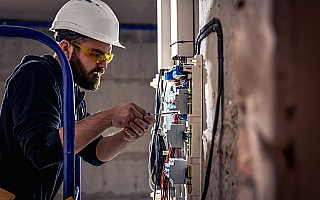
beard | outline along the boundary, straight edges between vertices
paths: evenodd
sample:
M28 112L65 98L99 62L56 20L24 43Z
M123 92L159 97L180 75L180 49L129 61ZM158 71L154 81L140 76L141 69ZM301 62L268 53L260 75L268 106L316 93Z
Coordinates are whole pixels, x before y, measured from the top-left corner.
M104 68L97 67L92 70L89 72L87 72L85 67L84 65L78 56L78 52L73 52L69 61L71 66L75 83L80 87L87 90L95 91L99 88L100 84L100 77L104 72Z

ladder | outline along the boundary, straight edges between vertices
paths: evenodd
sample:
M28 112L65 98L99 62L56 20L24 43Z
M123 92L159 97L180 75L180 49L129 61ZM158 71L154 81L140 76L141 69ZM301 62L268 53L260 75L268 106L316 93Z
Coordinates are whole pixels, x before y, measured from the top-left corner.
M64 182L63 187L63 199L68 200L80 200L81 171L80 170L80 157L75 155L75 130L74 123L75 125L74 108L74 85L73 81L71 68L68 60L64 53L60 47L52 38L45 34L39 31L30 28L15 26L4 25L0 25L0 36L7 37L19 37L33 39L38 41L48 46L57 53L61 63L63 80L63 144L63 178Z

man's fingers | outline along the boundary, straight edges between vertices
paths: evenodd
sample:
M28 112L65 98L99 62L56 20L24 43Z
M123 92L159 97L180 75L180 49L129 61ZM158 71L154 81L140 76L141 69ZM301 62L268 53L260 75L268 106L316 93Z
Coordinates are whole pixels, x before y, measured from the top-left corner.
M142 119L143 121L144 119L145 118L143 117L148 116L148 114L144 109L139 106L135 104L132 105L134 105L136 109L139 113L136 114L139 115L135 117Z
M139 136L143 136L145 131L139 126L136 124L132 122L130 122L129 125L132 130Z
M142 128L144 132L147 132L149 125L148 123L138 118L137 117L134 121L138 126Z
M147 115L145 116L144 117L144 121L145 121L150 124L154 124L155 122L155 118L153 116Z
M125 103L117 106L111 109L110 108L111 124L113 126L119 128L129 127L129 123L134 121L135 117L136 118L140 119L148 124L153 124L156 120L151 116L142 108L133 103ZM144 124L138 123L137 125L140 126L144 132L147 128Z
M137 106L133 103L129 106L132 106L129 111L133 113L133 115L137 118L143 119L143 114L139 111L140 110L136 108L139 106Z
M127 128L124 128L125 133L127 134L124 136L126 140L130 142L135 140L139 137L131 128L125 127Z
M139 106L135 104L134 103L136 110L137 108L137 112L138 110L143 116L147 115L147 113L144 109Z

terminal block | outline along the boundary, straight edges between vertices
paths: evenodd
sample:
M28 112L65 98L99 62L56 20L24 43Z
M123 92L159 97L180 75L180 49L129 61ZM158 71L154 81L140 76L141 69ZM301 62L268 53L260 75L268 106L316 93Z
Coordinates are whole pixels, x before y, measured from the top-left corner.
M175 148L180 148L184 147L184 135L185 127L181 124L171 124L170 128L171 129L167 130L167 142L169 143L170 147Z
M178 89L178 91L175 95L173 105L174 103L174 109L172 110L176 110L179 111L179 114L188 114L188 96L189 98L188 90L186 89Z
M169 158L169 162L165 164L165 171L164 169L165 174L170 180L172 184L185 184L186 182L186 181L187 161L185 159L181 158Z

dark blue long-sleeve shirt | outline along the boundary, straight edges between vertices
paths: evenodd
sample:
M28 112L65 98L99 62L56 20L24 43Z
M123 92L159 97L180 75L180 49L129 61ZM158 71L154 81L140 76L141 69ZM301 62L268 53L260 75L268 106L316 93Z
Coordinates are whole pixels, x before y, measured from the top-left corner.
M22 61L7 80L5 94L2 103L0 117L0 187L8 191L27 199L41 199L46 200L53 199L57 192L62 182L63 161L63 152L58 130L62 125L62 81L61 68L58 62L51 56L46 55L44 56L25 56ZM86 161L94 165L101 165L102 163L96 156L96 145L103 136L100 136L81 151L79 154ZM84 93L77 88L76 90L76 110L82 110L77 115L79 120L87 116L84 98Z

